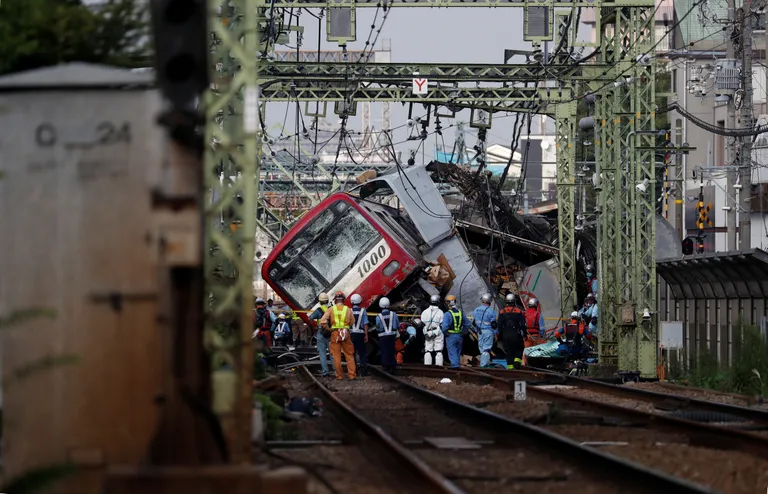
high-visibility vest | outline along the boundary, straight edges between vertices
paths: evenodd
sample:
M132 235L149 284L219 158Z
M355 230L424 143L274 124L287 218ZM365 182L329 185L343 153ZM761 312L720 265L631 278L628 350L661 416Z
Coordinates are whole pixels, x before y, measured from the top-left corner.
M294 311L291 311L291 319L295 320L299 320L300 318L299 314Z
M361 329L362 323L362 314L364 313L364 309L360 308L352 309L353 314L354 322L353 326L351 330L353 332L363 332L363 329Z
M461 310L454 311L452 308L450 311L453 321L453 327L447 333L456 334L462 332L462 321L463 319Z
M343 305L334 305L332 315L332 329L342 329L347 327L346 321L347 315L348 307Z

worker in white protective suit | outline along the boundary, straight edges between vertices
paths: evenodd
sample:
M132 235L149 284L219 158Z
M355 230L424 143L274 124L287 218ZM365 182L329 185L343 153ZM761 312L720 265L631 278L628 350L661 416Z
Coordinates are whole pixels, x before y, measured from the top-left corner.
M424 365L432 365L434 352L434 364L438 366L443 366L443 350L445 341L445 337L442 331L441 326L444 316L444 312L439 308L440 298L438 295L433 295L430 300L430 306L421 313L421 320L424 325L423 335L425 340L424 357Z

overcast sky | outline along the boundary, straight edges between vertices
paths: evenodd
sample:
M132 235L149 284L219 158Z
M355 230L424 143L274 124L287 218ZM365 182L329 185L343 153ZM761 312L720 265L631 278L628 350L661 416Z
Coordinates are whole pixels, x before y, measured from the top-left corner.
M522 40L523 24L523 8L460 8L448 9L426 8L392 8L383 27L376 48L380 47L383 39L391 39L391 62L487 63L498 64L503 62L504 49L531 50L531 45ZM488 143L509 145L514 120L510 114L496 113L493 119L493 126L489 132ZM357 42L349 44L348 50L361 50L368 36L376 8L358 8L356 12L357 18ZM305 28L302 50L317 50L318 20L304 12L299 20ZM282 124L285 114L285 105L278 103L270 103L267 110L269 125ZM407 107L394 102L391 106L391 124L394 129L407 121ZM373 103L371 113L374 127L380 128L381 106ZM322 50L338 50L338 44L325 41L325 19L323 19ZM361 124L359 115L363 112L358 105L358 116L350 119L348 127L353 130L360 130ZM395 142L404 140L409 132L405 127L394 131ZM445 144L450 147L454 139L455 128L444 131ZM293 134L293 108L288 114L286 134ZM434 137L430 137L425 146L429 154L435 144ZM458 114L460 120L469 121L469 110ZM472 146L476 139L473 131L467 138L467 145ZM414 142L398 147L403 150L416 147L419 143ZM377 28L381 25L382 12L378 12ZM509 63L522 63L523 59L518 57ZM442 126L447 127L453 122L442 120ZM284 46L277 46L278 51L290 49ZM291 45L295 47L295 36L291 36ZM334 122L338 124L338 117L332 117ZM586 27L582 26L581 31L586 32ZM414 106L414 114L419 114ZM307 126L310 119L305 119ZM534 123L534 133L537 127Z

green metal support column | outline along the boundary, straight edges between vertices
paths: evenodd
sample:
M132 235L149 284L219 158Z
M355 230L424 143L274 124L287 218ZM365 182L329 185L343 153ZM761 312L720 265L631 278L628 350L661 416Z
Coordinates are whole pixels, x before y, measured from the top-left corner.
M557 104L555 109L556 123L557 181L559 259L561 284L561 314L565 319L575 307L577 299L576 286L575 227L574 191L575 185L575 150L574 141L576 134L576 113L577 105L575 101Z
M657 373L658 351L657 335L658 331L657 307L656 244L655 232L656 220L655 174L656 158L655 114L655 85L656 61L648 65L634 64L632 76L635 82L631 87L634 125L635 130L632 169L635 180L630 184L634 192L634 233L635 259L634 270L637 325L634 336L636 348L636 362L628 362L628 367L639 370L642 377L655 377ZM635 8L630 10L630 24L636 36L634 49L630 55L632 60L652 50L655 43L654 8ZM640 184L649 180L645 192L636 189L635 184ZM642 319L645 308L651 314L650 319Z
M214 407L222 423L232 462L236 464L249 463L251 457L250 432L252 400L253 351L251 341L253 314L253 287L252 283L260 148L261 144L257 113L260 38L259 29L262 10L256 0L211 0L212 58L212 90L208 92L205 103L208 122L206 135L205 180L213 199L205 215L207 259L205 263L206 287L210 303L206 308L206 336L208 347L213 351L214 371Z
M616 8L604 17L602 25L601 63L616 66L607 77L617 82L599 90L597 101L597 112L600 138L599 143L600 188L599 195L600 250L598 272L600 287L598 291L599 315L599 359L602 365L615 367L620 371L639 371L644 378L656 376L656 332L654 320L644 321L641 316L644 307L655 313L655 218L653 182L654 158L653 141L655 66L636 64L637 57L652 50L654 32L653 3L646 7ZM639 192L636 187L645 178L650 179L646 193Z
M599 339L598 360L600 364L610 371L618 369L618 352L617 329L619 324L618 301L620 264L617 248L618 240L617 201L621 189L616 188L616 179L620 158L616 156L616 150L620 150L620 145L615 145L617 129L621 118L614 115L614 106L617 101L617 89L613 84L595 83L591 89L598 90L596 97L596 123L599 127L597 144L599 148L598 159L598 218L599 226L597 275L599 284L597 296L599 311L598 323L599 327ZM600 62L611 67L621 59L621 51L615 49L616 40L614 34L613 24L604 23L600 26L601 34ZM607 75L608 80L616 78L616 70L612 69Z

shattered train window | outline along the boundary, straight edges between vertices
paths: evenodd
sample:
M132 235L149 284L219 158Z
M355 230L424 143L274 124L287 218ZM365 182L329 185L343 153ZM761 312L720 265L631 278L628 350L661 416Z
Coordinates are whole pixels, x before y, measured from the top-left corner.
M306 247L312 243L314 239L330 225L334 218L334 212L330 209L326 209L304 228L283 251L277 258L276 261L281 267L285 267L303 251Z
M323 283L319 280L305 267L301 263L297 263L284 274L279 282L284 291L292 297L301 309L307 309L312 305L317 295L324 290Z
M334 281L341 275L350 269L372 243L381 237L373 226L357 211L350 208L346 213L335 221L332 226L321 235L317 239L305 252L302 257L307 261L330 282Z

